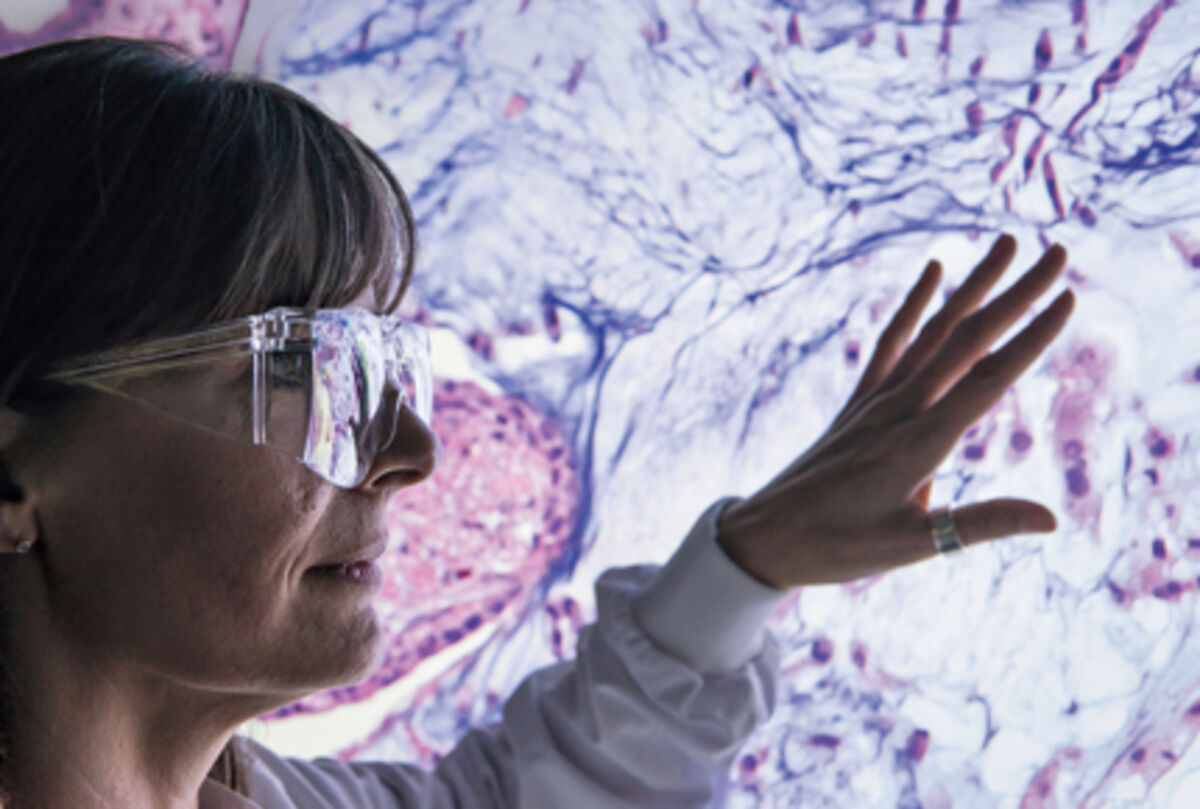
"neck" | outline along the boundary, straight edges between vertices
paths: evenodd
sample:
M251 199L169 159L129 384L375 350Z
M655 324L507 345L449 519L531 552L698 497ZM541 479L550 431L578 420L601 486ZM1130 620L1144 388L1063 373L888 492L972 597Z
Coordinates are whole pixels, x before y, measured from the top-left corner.
M8 757L0 770L0 779L12 800L11 809L100 809L138 807L169 809L197 809L199 790L239 725L295 698L238 693L196 687L112 653L102 654L50 617L44 597L18 586L9 611L3 618L3 659L8 665L6 736L9 742Z

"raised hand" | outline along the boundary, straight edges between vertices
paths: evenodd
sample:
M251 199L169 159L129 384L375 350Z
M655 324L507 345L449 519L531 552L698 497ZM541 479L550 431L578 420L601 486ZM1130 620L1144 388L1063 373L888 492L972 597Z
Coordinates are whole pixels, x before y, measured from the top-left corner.
M1074 308L1074 295L1069 289L999 350L988 354L989 348L1053 284L1066 264L1066 250L1053 245L1025 275L983 309L975 311L1017 252L1015 238L1004 235L911 344L907 343L941 278L941 265L931 262L883 333L859 385L828 431L806 452L756 494L727 506L718 523L718 543L735 563L762 582L783 591L800 585L843 583L934 557L928 502L933 473L971 425L983 416L1059 334ZM1003 498L954 509L954 522L965 545L1021 534L1054 531L1057 521L1047 508L1032 501Z

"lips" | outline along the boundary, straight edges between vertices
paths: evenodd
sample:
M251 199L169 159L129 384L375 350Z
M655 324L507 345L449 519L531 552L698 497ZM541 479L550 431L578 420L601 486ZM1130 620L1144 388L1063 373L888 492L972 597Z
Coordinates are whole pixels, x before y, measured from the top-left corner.
M344 554L313 566L319 568L338 567L375 561L383 555L387 547L387 539L382 539L355 550L348 551Z

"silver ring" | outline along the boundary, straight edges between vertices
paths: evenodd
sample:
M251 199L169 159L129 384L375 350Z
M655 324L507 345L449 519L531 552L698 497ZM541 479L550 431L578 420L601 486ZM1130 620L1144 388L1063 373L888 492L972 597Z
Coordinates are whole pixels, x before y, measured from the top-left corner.
M933 543L938 552L943 554L963 551L965 547L954 525L952 510L948 507L941 507L931 511Z

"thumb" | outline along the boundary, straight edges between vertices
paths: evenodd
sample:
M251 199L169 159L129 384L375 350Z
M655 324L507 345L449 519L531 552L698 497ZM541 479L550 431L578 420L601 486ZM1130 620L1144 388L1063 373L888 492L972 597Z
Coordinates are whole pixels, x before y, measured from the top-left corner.
M1044 507L1034 503L1027 503L1018 521L1023 532L1032 533L1045 533L1057 531L1057 521L1053 513Z
M1057 530L1057 521L1052 512L1036 502L1009 498L1003 498L970 505L954 509L953 514L954 523L965 544L1003 538L1024 533L1045 533Z

